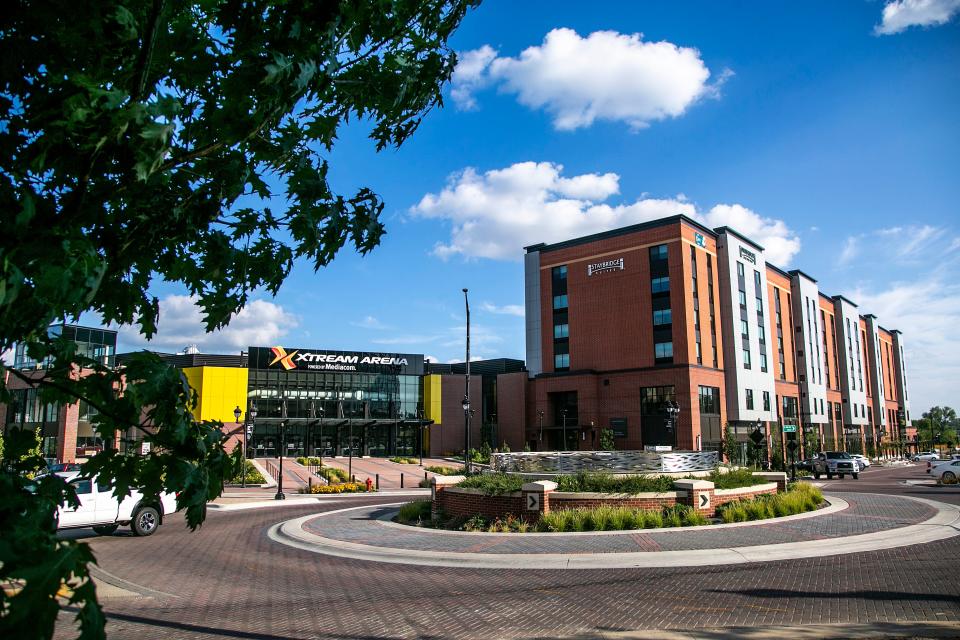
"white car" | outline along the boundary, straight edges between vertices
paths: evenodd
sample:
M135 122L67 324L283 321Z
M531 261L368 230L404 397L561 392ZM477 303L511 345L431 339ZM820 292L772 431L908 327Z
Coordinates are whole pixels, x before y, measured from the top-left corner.
M960 475L960 460L954 460L934 466L930 471L931 477L935 478L939 484L956 484Z
M862 470L870 466L870 461L867 457L860 454L851 454L851 456L854 460L858 462L860 469Z
M935 461L939 460L939 455L934 452L924 452L918 454L911 459L915 462L922 461Z
M75 490L80 503L78 507L59 506L57 513L57 530L92 527L95 532L101 535L110 535L122 525L129 525L136 536L148 536L154 533L162 522L163 516L176 511L176 499L173 494L164 493L159 496L147 497L137 491L132 491L130 495L120 501L114 496L111 485L97 483L96 478L82 477L78 471L57 474L69 482Z

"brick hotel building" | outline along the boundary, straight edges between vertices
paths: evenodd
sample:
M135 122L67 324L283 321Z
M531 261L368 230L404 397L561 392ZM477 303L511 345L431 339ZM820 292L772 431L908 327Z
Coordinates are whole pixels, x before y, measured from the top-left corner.
M861 451L893 441L913 440L901 332L882 328L874 315L862 315L854 301L820 292L816 280L800 270L785 271L766 261L763 247L728 227L711 229L681 215L548 245L538 244L525 248L526 364L529 376L526 440L533 449L595 448L600 429L613 429L618 449L637 449L647 445L669 445L684 449L719 449L726 423L741 442L759 427L774 448L795 437L815 448ZM675 421L668 421L668 407L680 409Z

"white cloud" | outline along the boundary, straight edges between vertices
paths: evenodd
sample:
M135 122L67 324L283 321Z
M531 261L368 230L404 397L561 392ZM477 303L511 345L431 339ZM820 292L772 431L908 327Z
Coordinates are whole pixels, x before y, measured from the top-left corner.
M960 249L960 237L955 237L951 242L951 243L947 249L947 252L951 252Z
M297 318L275 303L263 300L254 300L232 318L228 326L220 330L209 333L205 331L200 309L196 305L196 297L181 295L170 295L160 300L160 310L157 334L148 342L137 331L136 327L126 325L119 328L120 339L125 349L146 349L159 351L176 352L194 344L204 353L237 352L253 345L268 345L275 344L298 324Z
M554 127L559 130L571 130L592 125L596 120L621 121L636 129L644 128L652 122L681 115L701 98L718 95L720 85L732 73L726 69L712 85L708 82L711 75L697 49L679 46L669 42L644 42L640 33L624 34L613 31L598 31L583 37L570 28L557 28L547 33L541 45L528 47L517 57L500 57L489 45L462 54L452 81L452 95L457 104L467 109L476 107L475 91L489 84L497 85L501 92L516 94L520 103L533 109L543 109L552 116Z
M525 316L525 310L523 305L510 304L501 306L498 306L488 302L483 302L481 308L485 311L495 314L509 315L521 317Z
M858 288L843 294L858 303L861 313L871 313L877 316L880 324L887 329L900 329L903 333L908 384L912 415L916 417L934 405L956 405L958 401L955 382L960 378L960 363L955 356L960 350L960 340L957 336L956 320L960 315L960 280L953 274L943 271L919 275L909 281L895 282L884 288Z
M905 227L898 226L878 230L876 234L888 239L892 239L896 242L891 248L901 258L908 258L917 256L931 241L936 239L943 233L942 229L928 225L912 225Z
M846 240L844 246L838 259L838 263L842 265L850 264L859 253L860 243L862 236L849 236Z
M382 338L372 339L370 343L381 345L416 345L434 342L441 338L437 335L406 334L395 336L388 338Z
M427 218L448 220L452 225L450 241L434 246L434 254L444 259L454 256L520 260L524 246L541 242L551 243L677 214L684 214L712 226L728 225L766 247L768 261L787 267L800 246L799 238L782 221L764 217L739 204L728 205L720 204L701 214L693 203L678 197L663 199L643 197L631 203L610 205L603 201L619 192L619 177L615 174L585 174L568 178L562 176L563 166L549 162L521 162L502 169L488 171L482 174L471 168L455 173L440 192L427 194L410 211L416 215Z
M378 330L388 330L390 327L384 324L375 317L370 315L368 315L361 320L352 322L349 324L362 328Z
M424 358L425 362L439 363L440 361L438 357L431 355L424 355Z
M960 10L960 0L888 0L883 9L881 23L875 27L875 33L882 35L889 35L901 32L912 26L930 27L945 24L951 20Z
M451 80L451 96L458 107L464 110L471 110L477 108L474 93L489 82L487 71L491 63L497 56L496 51L487 44L478 49L458 54L458 62Z

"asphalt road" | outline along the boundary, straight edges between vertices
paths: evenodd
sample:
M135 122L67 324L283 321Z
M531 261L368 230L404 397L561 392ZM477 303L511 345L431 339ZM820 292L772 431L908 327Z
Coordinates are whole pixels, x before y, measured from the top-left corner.
M776 625L842 624L925 621L938 622L960 621L960 538L869 553L781 562L700 568L555 571L473 570L393 565L333 558L275 544L266 537L267 528L278 522L317 511L392 501L384 496L317 506L211 513L201 531L190 533L176 514L152 537L139 539L123 535L90 539L101 569L100 578L116 586L104 588L109 638L265 638L273 640L308 638L465 638L594 637L619 631L663 629L692 630L734 627L751 630L773 629L772 636L792 635L772 628ZM866 471L858 479L828 482L831 491L893 493L960 504L960 487L918 487L903 482L925 479L924 466ZM64 613L57 637L74 637L70 616Z

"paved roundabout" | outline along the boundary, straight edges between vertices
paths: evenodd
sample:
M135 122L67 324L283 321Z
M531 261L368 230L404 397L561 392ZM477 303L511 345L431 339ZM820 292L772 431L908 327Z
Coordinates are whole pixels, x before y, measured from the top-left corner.
M960 535L960 507L931 500L880 494L860 494L844 497L828 494L829 507L810 513L756 522L681 528L581 533L532 533L518 534L453 532L413 527L392 522L398 505L384 505L349 508L292 519L272 527L268 535L277 542L308 551L352 559L433 566L452 566L492 569L570 569L678 567L737 564L865 552L936 541Z
M72 536L88 537L99 565L94 571L108 619L108 637L117 640L165 637L198 640L233 638L301 639L490 638L801 638L960 637L960 534L924 542L925 531L947 532L948 525L928 522L945 511L941 503L960 508L960 488L903 485L903 481L927 479L923 468L869 470L858 479L825 483L824 492L836 500L836 513L743 527L715 528L710 535L723 536L721 547L743 553L761 535L770 536L770 547L794 543L826 544L879 533L895 533L894 545L870 551L832 552L822 546L816 556L725 564L601 567L570 570L520 568L523 555L547 558L561 539L571 560L590 555L615 558L627 552L656 558L666 553L693 554L703 533L695 530L637 531L621 534L470 534L409 531L379 520L412 496L366 495L263 508L212 511L201 530L189 533L180 514L171 517L153 537L133 538L123 530L105 538L77 530ZM300 521L303 534L328 535L331 541L372 546L372 542L407 556L402 563L320 552L314 547L278 543L278 524ZM408 555L419 550L487 560L503 554L513 559L509 568L479 568L462 564L436 565ZM63 613L57 640L76 637L70 613ZM432 543L405 537L411 534L428 534ZM361 526L377 532L378 540L366 538ZM517 553L507 553L516 544L527 545Z

